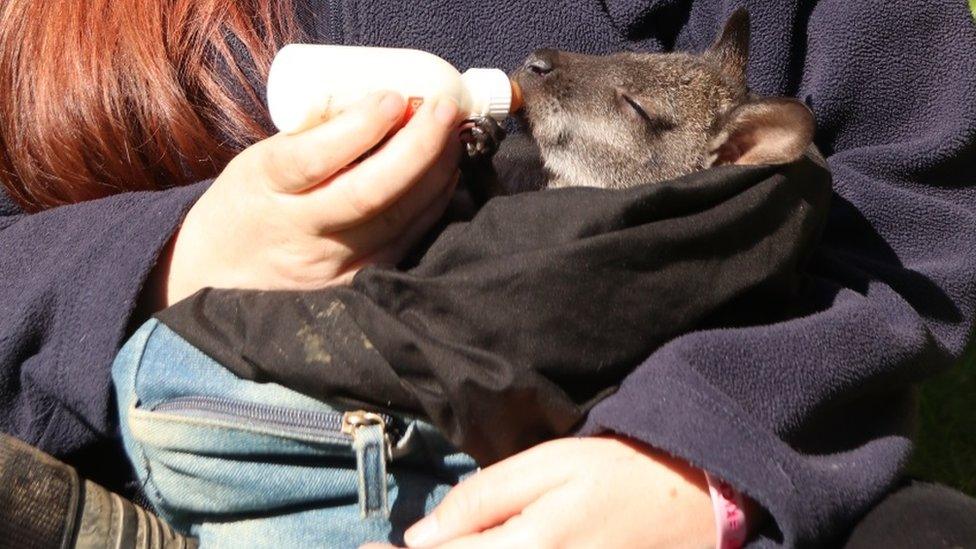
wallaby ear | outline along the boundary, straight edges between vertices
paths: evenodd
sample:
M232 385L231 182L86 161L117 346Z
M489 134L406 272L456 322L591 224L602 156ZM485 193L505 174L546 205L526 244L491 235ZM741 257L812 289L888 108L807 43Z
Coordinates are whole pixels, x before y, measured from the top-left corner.
M750 17L747 8L738 8L728 19L721 35L705 54L715 59L722 68L723 72L737 81L744 87L746 83L746 70L749 52L750 28Z
M791 162L801 157L814 138L815 120L809 108L798 100L785 98L766 98L745 103L735 108L726 116L718 134L712 140L709 147L709 166L728 164L752 165L761 164L782 164Z

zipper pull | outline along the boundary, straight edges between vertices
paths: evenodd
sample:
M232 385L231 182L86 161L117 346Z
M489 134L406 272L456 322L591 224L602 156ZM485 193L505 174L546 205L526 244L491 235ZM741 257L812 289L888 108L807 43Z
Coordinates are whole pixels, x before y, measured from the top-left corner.
M386 463L389 453L389 440L386 433L386 422L383 417L377 414L361 410L344 412L342 420L342 432L353 437L353 447L356 453L358 480L358 490L361 514L362 518L380 517L385 518L389 517L388 500L388 486L386 470Z

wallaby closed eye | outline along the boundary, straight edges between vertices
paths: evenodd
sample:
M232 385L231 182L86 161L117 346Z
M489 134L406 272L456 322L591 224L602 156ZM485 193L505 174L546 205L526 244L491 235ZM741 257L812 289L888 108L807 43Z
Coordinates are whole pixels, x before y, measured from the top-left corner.
M672 128L676 125L673 120L663 116L654 110L649 108L636 98L624 89L618 88L617 93L618 102L624 110L633 115L642 123L647 125L648 129L659 131L664 131Z
M629 108L640 117L646 120L649 120L649 116L641 105L634 100L630 95L625 92L618 90L618 96L626 107Z

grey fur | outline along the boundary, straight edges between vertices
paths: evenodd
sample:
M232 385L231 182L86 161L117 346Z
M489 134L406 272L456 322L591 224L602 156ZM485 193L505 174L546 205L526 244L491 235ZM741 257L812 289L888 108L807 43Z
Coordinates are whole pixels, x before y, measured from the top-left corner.
M814 121L809 109L797 100L780 98L761 99L751 95L747 89L745 70L748 56L749 14L741 8L730 17L721 36L710 49L701 54L679 53L620 53L604 57L540 49L512 76L522 87L525 101L523 113L549 173L548 187L587 186L621 188L674 178L721 163L776 163L794 161L812 141Z

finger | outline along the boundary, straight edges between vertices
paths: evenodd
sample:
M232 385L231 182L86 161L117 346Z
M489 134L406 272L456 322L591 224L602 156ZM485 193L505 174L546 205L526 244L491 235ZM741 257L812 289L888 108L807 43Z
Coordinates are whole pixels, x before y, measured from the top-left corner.
M353 168L345 171L333 178L329 183L311 191L309 196L318 204L328 205L328 217L322 220L324 230L333 231L363 222L385 210L403 195L429 171L443 151L449 139L456 139L456 127L457 106L451 98L427 101L406 126L389 139L375 152Z
M456 189L458 179L456 177L453 182L422 212L407 226L405 230L392 241L379 248L366 262L372 264L379 264L394 265L401 261L410 251L431 229L441 218L453 197Z
M594 528L579 511L587 503L586 494L580 494L565 483L547 491L527 506L518 514L510 518L500 525L483 531L459 537L438 546L438 549L475 549L529 547L544 549L548 547L562 547L566 545L560 541L572 539L576 541L575 545L585 547L592 544L582 543L582 534Z
M543 444L482 470L453 488L431 514L406 531L405 537L408 547L422 547L434 545L461 536L474 533L499 524L516 515L543 494L566 481L566 473L562 467L555 466L551 454Z
M441 196L436 199L408 228L406 232L393 242L381 247L371 254L354 260L341 275L334 279L334 283L338 285L348 285L359 270L369 265L379 264L384 265L394 265L400 261L423 236L440 218L450 201L456 188L456 181L442 192Z
M500 526L477 533L457 538L437 546L437 549L484 549L523 548L544 549L557 546L548 535L554 533L549 529L547 520L531 520L527 517L519 515L510 519Z
M334 238L341 241L351 250L362 250L370 252L380 249L399 238L403 234L414 227L418 218L429 210L431 204L441 199L445 189L453 184L457 176L457 164L453 156L460 151L460 143L449 145L433 168L401 198L386 209L364 223L355 225L340 233L333 233Z
M396 92L378 92L368 96L350 108L326 122L305 131L292 135L280 133L264 141L260 145L264 168L267 173L272 189L280 192L297 193L318 185L344 168L382 141L402 118L405 107L404 99Z

